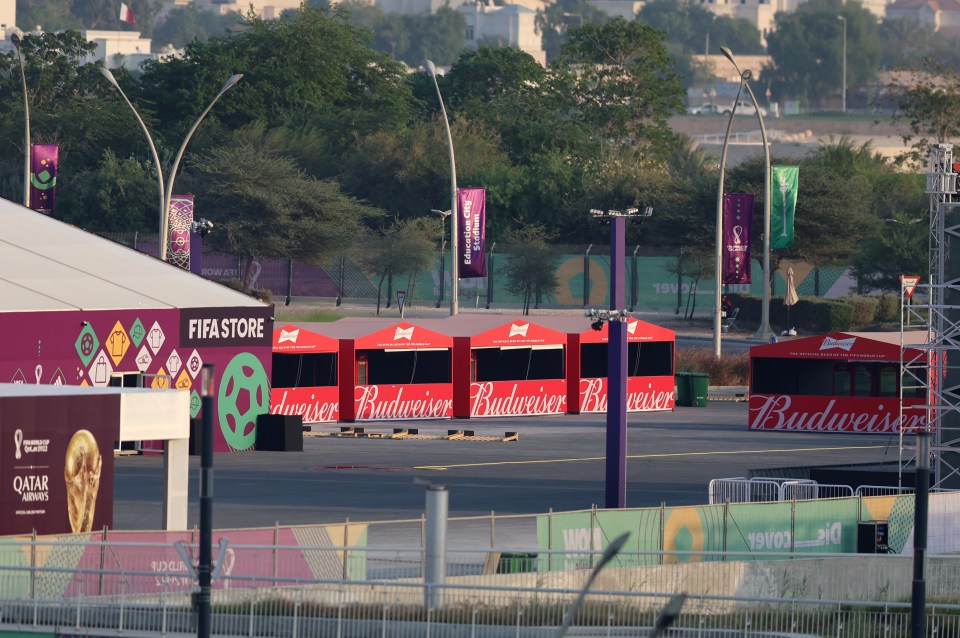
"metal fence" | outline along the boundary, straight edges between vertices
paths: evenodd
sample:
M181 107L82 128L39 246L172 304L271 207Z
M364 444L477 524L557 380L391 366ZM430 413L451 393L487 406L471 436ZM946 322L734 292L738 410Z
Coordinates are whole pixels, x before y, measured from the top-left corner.
M561 552L550 552L496 573L486 552L455 550L443 584L424 584L417 551L403 548L370 550L351 547L236 546L229 571L221 553L212 596L214 634L256 636L551 636L587 581L600 552L578 553L575 560ZM909 636L910 619L911 557L876 555L810 555L787 562L762 553L705 555L688 552L627 553L618 556L600 573L575 620L572 635L642 635L672 595L682 592L688 597L675 626L709 636L731 631L753 635ZM108 566L41 569L24 565L0 568L0 629L35 630L55 628L61 632L105 635L168 634L197 631L192 599L196 581L175 558L160 566L132 557L123 569ZM960 556L929 556L927 571L927 621L931 636L960 636ZM304 560L308 566L332 561L363 562L370 573L362 580L316 578L303 571ZM115 556L179 555L175 545L93 544L93 554ZM47 543L31 548L29 543L18 550L67 555L91 549L80 544ZM398 561L411 567L401 570L381 569ZM577 565L567 569L552 569L557 565Z
M773 502L866 496L912 493L913 489L905 490L898 488L868 487L864 492L862 487L855 491L850 485L822 484L809 479L766 477L735 477L731 478L712 479L708 485L708 504L764 502Z

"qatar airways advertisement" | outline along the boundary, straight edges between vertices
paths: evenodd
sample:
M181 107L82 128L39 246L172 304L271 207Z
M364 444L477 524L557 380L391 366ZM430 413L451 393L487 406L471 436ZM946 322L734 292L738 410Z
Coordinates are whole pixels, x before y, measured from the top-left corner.
M560 414L566 413L566 379L528 380L471 382L470 417L526 416L531 415Z
M836 432L882 434L897 434L901 429L907 431L926 426L926 410L919 408L925 403L923 399L904 399L902 422L898 397L863 397L805 396L778 394L757 395L751 394L749 401L749 429L815 432Z
M628 377L626 406L628 412L671 410L675 405L675 386L673 377ZM607 377L599 378L581 378L579 386L581 413L599 413L606 412L608 399L607 386Z

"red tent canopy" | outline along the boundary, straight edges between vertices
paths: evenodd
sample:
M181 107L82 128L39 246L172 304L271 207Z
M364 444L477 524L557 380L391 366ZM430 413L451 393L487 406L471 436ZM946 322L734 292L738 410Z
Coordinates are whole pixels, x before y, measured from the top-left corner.
M609 339L609 326L605 321L600 331L590 328L591 320L586 317L564 316L538 316L535 321L541 325L566 334L580 334L580 343L607 343ZM675 341L676 335L674 331L630 317L627 322L627 342L664 341Z
M795 358L864 361L896 361L900 359L901 332L836 332L825 335L821 335L750 347L750 358ZM927 331L911 331L902 333L903 345L918 345L927 343ZM908 349L907 356L913 358L921 355L919 349Z
M275 353L326 353L335 352L339 349L337 340L324 335L318 328L327 324L321 323L298 323L294 324L287 324L274 330L273 335L272 348Z

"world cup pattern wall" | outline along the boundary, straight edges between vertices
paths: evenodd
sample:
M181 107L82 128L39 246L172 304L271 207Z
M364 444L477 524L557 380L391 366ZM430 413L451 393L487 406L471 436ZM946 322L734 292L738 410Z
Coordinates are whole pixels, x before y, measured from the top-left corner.
M247 450L254 446L257 415L268 412L271 357L272 306L254 306L231 308L123 310L7 313L0 315L0 330L10 336L0 363L0 382L23 384L94 386L125 385L190 392L191 418L199 417L201 402L201 374L205 363L214 365L215 409L215 451Z

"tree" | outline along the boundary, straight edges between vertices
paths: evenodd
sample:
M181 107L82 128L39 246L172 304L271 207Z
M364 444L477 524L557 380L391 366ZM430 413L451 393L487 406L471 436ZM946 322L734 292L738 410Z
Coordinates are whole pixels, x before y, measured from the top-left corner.
M603 135L625 145L633 143L649 147L652 152L664 152L673 138L666 121L669 117L682 109L683 92L678 78L671 70L671 61L666 51L663 32L643 23L626 21L619 17L606 25L588 24L573 32L554 68L559 64L578 68L572 80L573 95L577 97L582 119Z
M71 13L72 3L68 0L16 0L16 16L18 25L25 31L32 31L38 26L48 32L53 32L71 29L79 30L85 27L82 21Z
M334 180L318 180L308 176L289 158L266 152L240 140L236 145L216 147L188 157L189 173L183 183L196 186L196 207L216 225L208 240L215 248L236 254L246 261L242 281L245 290L249 287L250 267L255 257L287 258L319 263L335 251L355 245L364 235L364 220L378 216L380 211L342 193Z
M678 0L654 0L645 4L638 13L637 19L665 32L669 41L679 43L686 53L700 53L705 51L708 41L710 50L718 50L719 46L724 46L743 54L762 54L764 51L759 31L754 25L743 19L717 15L700 5Z
M205 42L194 41L188 45L182 58L146 62L138 96L155 107L155 112L164 126L164 135L171 147L178 146L185 132L231 74L244 72L244 80L217 104L204 123L219 122L228 129L236 129L257 121L295 127L310 124L325 132L331 144L332 165L335 170L339 154L359 136L380 130L398 130L407 124L412 113L404 66L367 46L369 33L346 24L344 12L305 8L275 20L263 20L249 14L244 21L247 31L229 38L212 38Z
M876 18L858 3L842 3L838 0L812 0L802 4L792 13L780 12L776 18L776 29L767 36L767 47L773 62L773 68L763 70L760 83L770 86L773 94L778 99L788 98L799 99L812 104L822 104L830 97L839 95L842 88L842 76L844 63L843 46L843 23L837 18L842 15L846 20L847 36L846 63L848 89L866 86L873 82L878 72L881 46L877 36Z
M394 58L414 67L419 67L426 58L442 66L450 65L455 61L465 45L466 22L463 15L449 6L443 6L434 13L386 13L375 5L352 0L336 5L345 12L349 23L373 32L370 48L387 53Z
M523 301L523 315L528 315L531 303L537 295L555 293L559 285L556 272L559 256L556 251L548 242L554 235L546 226L538 224L520 226L510 230L504 235L504 250L507 255L507 263L498 270L507 280L506 289L513 294L520 295Z
M900 162L917 161L925 156L931 143L940 143L953 140L960 136L960 76L949 63L927 57L919 68L910 73L906 83L889 87L895 106L894 121L908 121L910 134L903 137L905 143L913 142L911 151L898 158Z
M380 314L383 284L385 280L392 281L393 276L410 275L411 280L415 282L417 271L428 267L436 255L436 247L432 239L435 228L435 220L422 216L404 220L396 219L365 243L363 251L358 258L368 271L380 275L378 282L377 315ZM408 303L413 303L417 291L411 290L408 299ZM388 293L388 307L390 302Z
M174 8L167 15L166 19L153 29L152 37L155 46L168 44L180 49L193 40L207 41L212 36L221 35L238 25L240 21L240 15L232 10L224 14L213 11L199 10L191 6Z

